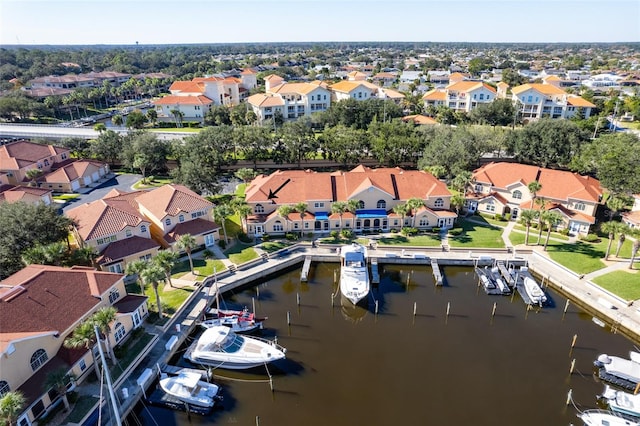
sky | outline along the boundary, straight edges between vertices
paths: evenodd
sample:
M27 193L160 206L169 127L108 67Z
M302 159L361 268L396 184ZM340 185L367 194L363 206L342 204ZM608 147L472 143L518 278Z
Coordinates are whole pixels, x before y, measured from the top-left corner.
M283 0L279 1L223 0L198 1L194 0L0 0L0 45L28 45L161 44L267 42L369 41L446 42L640 42L640 0L588 0L576 1L554 0L341 0Z

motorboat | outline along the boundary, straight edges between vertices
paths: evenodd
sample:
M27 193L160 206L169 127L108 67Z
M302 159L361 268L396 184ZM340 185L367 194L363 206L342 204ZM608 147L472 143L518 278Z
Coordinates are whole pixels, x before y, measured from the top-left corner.
M238 335L231 328L224 326L215 326L205 329L199 338L185 353L184 357L194 363L203 365L228 369L246 369L259 366L285 358L286 349L274 342L261 338Z
M598 397L602 400L606 402L611 410L629 416L640 417L640 394L634 394L615 389L607 385L606 384L603 393Z
M511 289L506 280L502 277L498 267L494 266L487 272L491 275L496 286L500 291L502 295L507 295L511 294Z
M340 290L343 296L355 305L367 296L370 291L370 282L368 269L366 261L367 252L365 247L361 244L353 243L354 244L342 246L340 250L341 265L340 276Z
M172 376L163 373L159 382L159 384L163 391L172 396L187 404L196 406L209 408L214 406L215 402L218 398L218 394L220 389L217 385L201 380L201 375L195 372L187 371L182 371L178 375Z
M525 303L535 305L542 305L547 302L547 297L545 293L534 278L531 275L528 271L528 268L523 266L518 271L516 274L516 288L525 302Z
M594 410L587 410L579 414L578 417L588 426L640 426L640 423L628 419L616 413L610 411L593 409Z
M480 284L481 284L485 292L490 295L497 295L502 294L502 290L498 287L494 278L490 271L487 267L481 268L476 266L475 271L477 276L478 276Z
M263 328L263 322L267 318L257 318L245 308L243 311L224 311L216 309L213 318L208 318L198 323L205 328L209 328L217 326L223 326L230 327L235 333L249 333Z
M598 376L603 380L629 390L634 390L640 382L640 353L634 351L630 351L629 359L603 354L599 355L594 364L598 369Z

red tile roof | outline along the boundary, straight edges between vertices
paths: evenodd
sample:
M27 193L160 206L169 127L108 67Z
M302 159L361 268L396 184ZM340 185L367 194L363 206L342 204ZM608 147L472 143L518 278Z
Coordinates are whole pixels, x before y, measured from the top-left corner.
M100 271L89 268L68 268L40 265L30 265L6 278L0 285L5 286L0 294L0 324L2 324L2 334L11 333L44 332L52 331L64 334L77 322L83 318L101 302L100 296L108 292L124 275Z
M196 218L196 219L180 223L174 227L171 231L164 235L164 239L170 244L176 241L180 235L189 234L194 236L201 235L212 232L220 228L220 226L215 222L200 218Z
M0 146L0 169L7 170L16 170L28 166L37 162L59 154L63 152L69 152L68 148L59 147L51 145L46 145L23 141L15 142Z
M159 248L160 246L155 240L138 236L135 236L110 243L100 254L96 261L99 265L111 263L115 261L121 260L129 256L155 248Z
M168 215L172 216L176 216L181 212L188 213L205 209L211 207L213 204L194 192L182 185L174 184L168 184L137 196L136 199L137 203L152 213L156 218L161 219Z

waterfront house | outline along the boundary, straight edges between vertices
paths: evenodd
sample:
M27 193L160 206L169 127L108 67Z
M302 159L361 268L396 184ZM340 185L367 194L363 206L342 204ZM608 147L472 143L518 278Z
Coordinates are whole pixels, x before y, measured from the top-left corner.
M326 83L317 80L312 82L302 83L287 83L280 76L272 75L265 78L265 93L254 94L248 97L247 101L258 118L259 122L270 119L279 113L284 120L292 120L318 112L326 111L331 106L331 93L328 89Z
M556 118L570 118L580 114L585 118L589 117L595 105L579 96L566 93L563 89L552 84L536 83L526 83L512 88L512 100L516 106L523 121L527 122L539 119L543 117Z
M55 266L30 265L0 282L0 395L10 391L21 391L25 396L28 403L16 422L21 426L30 426L45 414L60 397L55 390L42 387L49 373L62 367L77 378L69 385L70 389L87 378L93 367L95 349L69 349L62 346L65 340L81 322L87 319L100 308L114 306L118 311L116 320L111 327L112 331L109 336L112 347L122 343L134 329L140 326L147 315L146 296L127 295L122 275L81 267L64 268Z
M308 170L277 171L269 175L259 175L246 188L246 200L254 212L247 219L247 234L257 236L265 234L283 234L289 232L298 232L322 234L334 230L349 229L358 232L398 230L405 226L413 226L420 229L452 226L457 215L449 210L451 194L443 183L427 172L406 170L399 168L385 168L373 169L361 165L349 171L319 172ZM403 218L393 211L394 207L404 203L413 198L421 199L425 206L409 212ZM356 199L358 208L354 211L339 214L332 211L333 204L338 201L345 202ZM279 208L284 205L293 206L300 202L307 203L305 212L295 212L283 215ZM277 189L277 197L268 197Z
M533 195L528 188L529 183L536 181L542 186L536 194L536 198L546 200L545 209L558 211L564 220L557 228L565 228L574 234L586 234L594 223L597 208L602 202L603 190L598 180L567 171L554 170L531 165L498 162L483 166L473 172L473 191L466 193L466 206L469 211L503 215L515 221L523 209L540 209L539 205L533 202Z
M101 199L68 210L65 214L73 220L73 234L79 247L92 247L98 254L96 261L97 265L103 270L118 273L124 273L127 263L140 259L149 259L157 253L160 244L151 238L151 221L138 211L136 197L142 194L142 191L128 193L112 190Z
M197 245L212 246L220 239L219 232L220 226L214 222L212 216L213 204L199 195L182 185L174 184L168 184L140 194L135 199L139 213L150 221L150 230L152 237L164 248L176 249L175 244L180 235L189 234L195 238Z

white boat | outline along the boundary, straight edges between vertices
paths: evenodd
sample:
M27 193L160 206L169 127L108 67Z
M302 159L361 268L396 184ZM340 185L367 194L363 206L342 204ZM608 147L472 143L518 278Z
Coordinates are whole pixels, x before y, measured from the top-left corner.
M640 353L632 351L630 351L630 358L626 359L616 356L612 356L605 354L599 355L594 364L599 369L598 374L601 379L615 384L619 386L633 391L640 381Z
M172 396L187 404L203 407L213 407L220 388L217 385L203 381L200 375L194 372L185 371L175 376L169 376L163 373L159 383L163 391Z
M605 384L605 388L600 398L606 402L611 410L622 414L636 417L640 417L640 394L634 394L615 389Z
M219 326L225 326L230 328L237 333L249 333L263 328L263 321L267 318L256 318L253 313L249 312L247 308L242 311L222 311L216 310L214 318L210 318L200 322L200 325L205 328L209 328Z
M205 330L198 340L187 350L184 357L194 363L228 369L246 369L259 366L285 358L286 349L268 340L255 337L241 336L232 331L228 326L215 326Z
M511 293L511 289L508 284L501 275L498 266L490 268L490 272L497 287L501 292L501 294L507 295Z
M547 297L545 293L528 271L528 268L524 266L520 268L516 274L516 288L525 302L525 303L537 305L542 305L547 302Z
M578 417L588 426L640 426L640 423L628 419L610 411L601 410L597 410L587 410L579 414Z
M356 243L343 246L340 251L341 262L340 281L340 290L343 296L355 305L369 294L370 288L370 283L368 269L366 261L367 252L365 247Z

